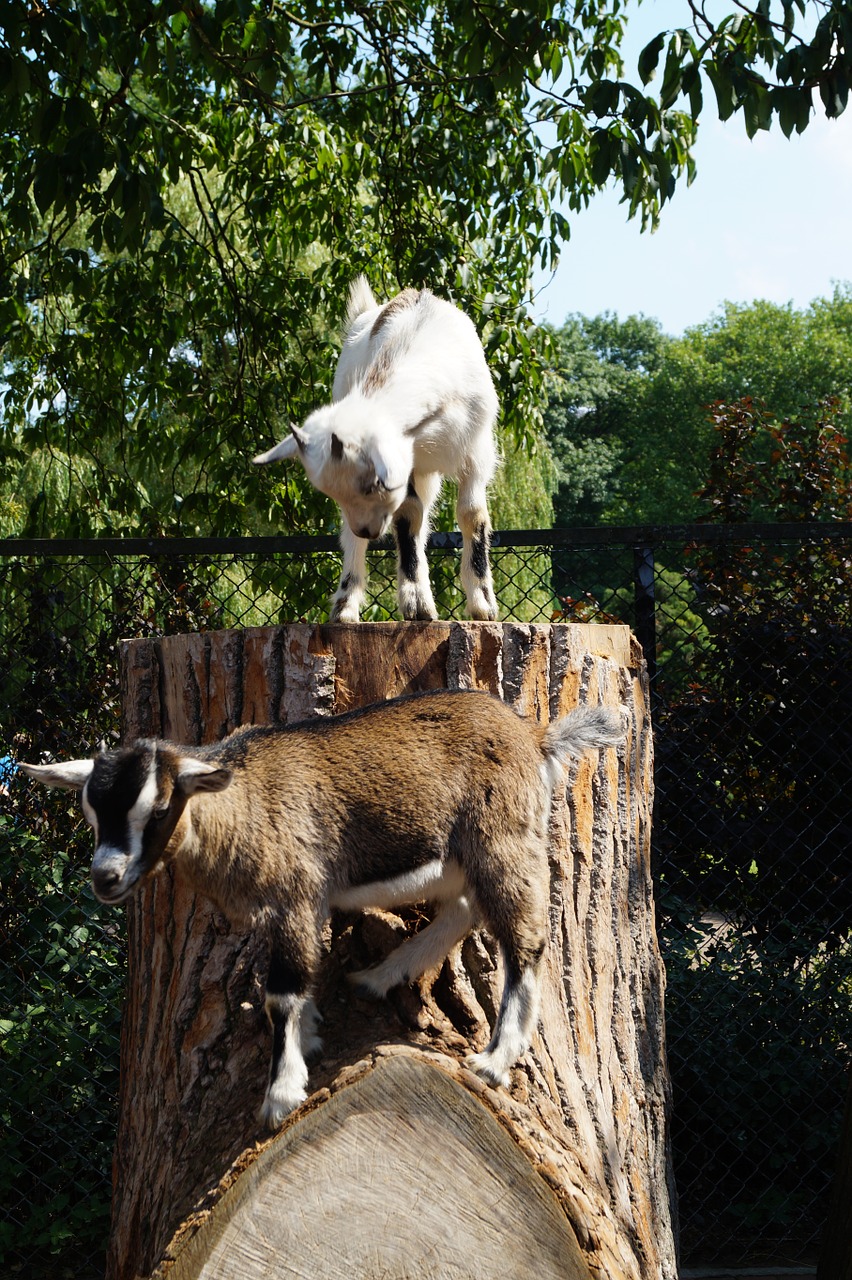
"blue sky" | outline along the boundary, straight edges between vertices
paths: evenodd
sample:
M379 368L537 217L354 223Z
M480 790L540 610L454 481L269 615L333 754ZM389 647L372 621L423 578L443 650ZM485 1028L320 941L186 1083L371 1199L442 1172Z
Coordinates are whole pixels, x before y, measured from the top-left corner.
M832 294L834 281L852 281L852 105L837 122L815 115L804 134L787 140L777 125L749 140L739 118L722 124L714 118L715 99L709 88L695 152L698 172L692 187L681 186L664 209L658 231L641 233L638 218L629 222L614 190L601 193L582 214L570 214L572 233L554 276L536 276L535 316L558 325L572 311L593 315L609 310L623 317L640 312L658 318L666 332L674 334L711 318L725 301L748 303L759 298L803 307L816 297ZM684 22L685 2L646 0L629 20L625 75L634 78L636 54L658 31Z

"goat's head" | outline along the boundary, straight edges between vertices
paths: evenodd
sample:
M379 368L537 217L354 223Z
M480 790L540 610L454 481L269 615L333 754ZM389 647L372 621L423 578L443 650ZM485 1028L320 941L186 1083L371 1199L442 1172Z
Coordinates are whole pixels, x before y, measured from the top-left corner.
M311 413L302 428L291 426L291 435L269 451L252 459L257 465L298 457L313 485L338 503L351 530L358 537L374 539L384 535L394 513L406 499L413 463L413 446L410 438L390 424L377 423L374 408L368 407L362 422L349 412L345 428L340 425L341 415L335 405Z
M188 800L198 792L221 791L231 783L232 774L228 768L183 753L168 744L141 740L133 746L99 754L95 759L38 765L20 764L21 771L47 785L81 792L82 811L95 832L95 848L91 871L93 891L100 901L114 906L127 900L136 885L171 859L183 843L189 830Z

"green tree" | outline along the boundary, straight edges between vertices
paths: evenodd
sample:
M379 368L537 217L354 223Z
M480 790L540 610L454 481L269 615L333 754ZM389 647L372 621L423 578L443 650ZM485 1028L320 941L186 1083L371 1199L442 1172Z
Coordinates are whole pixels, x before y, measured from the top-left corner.
M633 212L654 223L681 176L690 177L703 71L712 79L721 115L741 111L750 131L778 117L784 129L804 128L818 93L830 115L844 108L850 63L848 7L839 0L820 6L816 31L800 36L813 5L741 8L712 27L685 2L683 30L659 35L641 55L638 85L625 80L620 48L626 17L621 0L535 1L521 8L450 0L362 5L304 0L286 8L234 0L6 1L0 5L0 329L4 378L1 455L6 492L23 497L23 512L5 502L0 512L17 531L87 533L124 529L220 532L327 527L337 514L295 474L252 474L245 459L328 393L331 347L351 275L365 268L380 291L425 282L463 303L478 320L500 388L508 440L536 441L546 354L524 311L532 263L553 260L566 229L554 199L579 209L613 177ZM657 97L648 88L659 65L663 69Z
M667 341L657 321L643 316L633 316L624 321L608 313L593 318L573 315L552 335L556 360L546 379L547 403L544 415L545 432L558 468L558 486L554 501L554 518L558 528L596 523L617 498L626 451L638 429L634 421L646 395L650 379L659 371Z
M559 523L671 523L697 519L703 509L698 492L706 485L714 432L706 407L717 401L732 402L748 395L794 426L804 406L832 397L839 428L848 430L852 423L852 285L846 284L802 310L761 301L746 305L726 304L716 317L676 338L666 338L652 320L632 318L622 322L609 315L591 321L575 316L555 335L558 360L550 380L545 425L562 476L556 504ZM772 504L754 505L753 519L772 518ZM768 461L768 435L762 434L764 463Z

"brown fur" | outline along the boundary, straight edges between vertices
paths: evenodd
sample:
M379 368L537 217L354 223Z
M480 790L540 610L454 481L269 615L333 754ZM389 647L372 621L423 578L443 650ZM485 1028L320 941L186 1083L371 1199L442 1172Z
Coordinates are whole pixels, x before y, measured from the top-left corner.
M619 741L618 716L603 708L585 708L544 728L485 693L440 692L397 699L331 719L317 719L290 727L243 727L217 745L193 749L147 740L89 763L76 761L64 766L24 766L47 784L84 788L83 804L98 832L92 880L103 901L119 902L166 861L240 927L264 928L272 944L267 1006L274 1033L271 1075L262 1115L273 1128L307 1095L306 1055L318 1048L311 990L320 959L322 926L330 907L392 906L434 897L440 905L435 920L374 968L353 977L375 996L437 964L480 918L502 947L506 982L492 1042L470 1062L489 1082L506 1083L509 1067L528 1048L537 1018L541 960L547 939L549 891L547 836L551 794L565 756ZM127 851L115 844L126 830Z
M524 880L535 874L541 880L532 913L541 921L546 901L545 813L541 775L543 727L522 718L488 695L464 694L400 700L328 722L320 720L272 733L243 728L203 756L234 769L234 784L222 794L193 796L164 854L197 889L206 893L237 923L284 913L291 921L297 906L318 911L324 891L391 877L437 857L459 861L487 921L501 942L523 895L511 894L511 908L502 898L506 880L518 879L517 865L526 864ZM266 829L256 820L262 811Z
M412 288L405 288L398 294L384 305L373 323L371 330L371 338L375 338L386 323L397 313L415 305L419 300L420 292Z

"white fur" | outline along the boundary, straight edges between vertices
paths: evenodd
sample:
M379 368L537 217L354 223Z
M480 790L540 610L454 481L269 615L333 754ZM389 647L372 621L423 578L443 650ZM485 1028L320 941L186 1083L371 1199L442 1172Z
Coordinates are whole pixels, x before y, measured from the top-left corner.
M270 1080L261 1110L261 1119L270 1129L279 1127L286 1115L307 1099L308 1068L305 1059L307 1055L303 1039L303 1015L308 1004L312 1002L309 997L290 995L282 996L266 994L266 1010L271 1022L274 1015L280 1016L284 1022L283 1052L276 1075Z
M527 969L517 983L504 989L504 997L492 1040L484 1052L468 1056L468 1065L491 1084L509 1086L509 1068L528 1050L538 1020L540 1000L540 984L536 975Z
M338 889L331 894L329 906L352 911L373 907L385 909L421 901L443 901L456 897L465 891L465 879L458 863L436 859L410 872L385 880Z
M399 560L398 600L405 619L433 619L437 616L424 557L430 514L445 475L458 479L457 515L464 542L461 575L470 617L490 621L498 616L486 551L490 530L486 491L497 464L494 430L499 405L480 341L471 320L457 308L426 291L402 295L391 303L385 320L363 276L350 289L349 327L334 378L333 403L316 410L288 439L253 460L256 464L299 457L313 485L339 503L344 519L341 531L343 563L340 585L332 601L333 621L358 622L366 588L367 541L383 536L393 519L398 535L400 519L408 524L402 535L414 541L415 576L407 577ZM473 544L485 535L485 572L476 573Z

